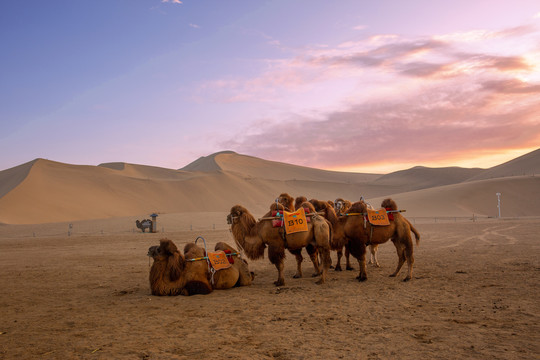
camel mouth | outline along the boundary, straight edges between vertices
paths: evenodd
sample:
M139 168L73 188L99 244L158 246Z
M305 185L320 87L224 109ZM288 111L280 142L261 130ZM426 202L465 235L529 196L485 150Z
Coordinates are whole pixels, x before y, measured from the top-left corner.
M148 249L147 256L149 257L153 257L158 254L158 252L159 246L152 246Z
M230 214L228 215L227 216L227 224L232 224L232 215Z

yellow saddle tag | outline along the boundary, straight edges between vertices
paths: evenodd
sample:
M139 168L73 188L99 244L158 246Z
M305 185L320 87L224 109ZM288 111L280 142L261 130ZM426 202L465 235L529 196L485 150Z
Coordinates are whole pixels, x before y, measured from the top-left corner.
M300 209L294 212L290 212L284 211L284 215L285 229L287 234L299 232L308 231L307 221L304 209L300 207Z
M219 251L215 252L211 252L207 253L208 258L212 266L216 271L219 270L228 268L231 266L224 251Z
M378 210L373 210L367 209L368 217L369 222L373 225L388 225L390 224L386 210L386 209L383 208Z

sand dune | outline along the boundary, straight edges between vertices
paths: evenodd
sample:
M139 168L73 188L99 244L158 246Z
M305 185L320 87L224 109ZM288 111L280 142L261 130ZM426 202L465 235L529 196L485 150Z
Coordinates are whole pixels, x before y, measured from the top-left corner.
M408 211L408 216L468 216L474 213L480 216L496 216L495 192L503 192L504 216L540 215L538 177L530 176L489 178L497 174L509 174L528 165L533 173L540 162L540 151L536 151L491 169L440 168L436 169L418 167L385 175L346 173L321 170L265 160L226 151L201 158L179 170L123 163L109 163L96 166L73 165L40 159L0 172L0 222L8 224L31 224L146 215L155 212L162 214L196 212L227 212L234 204L243 204L255 214L263 214L276 196L285 191L294 196L331 200L341 197L354 201L363 196L377 206L383 197L393 197L398 201L398 205ZM487 180L478 179L486 173Z

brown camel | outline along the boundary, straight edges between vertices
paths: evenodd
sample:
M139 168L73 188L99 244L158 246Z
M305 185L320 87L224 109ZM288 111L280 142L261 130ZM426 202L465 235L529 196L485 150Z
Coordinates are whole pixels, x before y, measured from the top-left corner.
M343 256L343 248L345 248L346 270L354 270L350 262L350 255L348 247L348 242L344 237L336 238L335 233L331 241L331 250L336 251L337 255L337 263L335 267L335 271L342 271L341 263L341 259ZM334 207L335 203L331 201L323 201L315 199L308 200L314 205L317 212L324 212L324 216L332 225L332 227L336 226L338 219L338 215L337 215ZM336 199L336 204L339 200L339 209L343 209L344 204L351 203L342 199Z
M302 248L306 247L316 270L316 274L321 274L317 284L325 283L327 271L330 265L330 246L331 230L326 220L320 216L314 215L308 225L308 231L285 234L283 227L273 227L272 221L264 219L257 221L247 209L240 205L236 205L231 208L230 213L227 217L227 221L231 226L231 231L236 242L250 259L255 260L264 256L264 251L267 246L269 259L278 271L278 279L273 283L277 286L283 286L285 282L283 274L284 266L285 248L295 255L297 262L297 271L294 278L302 277L301 263L303 259L301 253ZM270 208L271 210L263 217L272 217L272 211L284 209L282 205L274 203ZM318 268L317 253L322 253L322 271Z
M420 236L418 232L400 212L392 213L394 219L390 221L390 225L384 226L373 226L361 215L355 215L341 216L337 225L334 229L334 238L341 239L346 238L349 243L350 252L358 261L360 269L357 279L361 281L367 280L366 265L365 257L366 251L366 246L370 244L377 245L384 243L390 239L395 245L398 257L398 264L396 270L389 276L396 277L406 260L408 264L408 273L404 280L407 281L412 278L412 274L414 261L413 250L413 242L410 234L411 230L415 234L417 246L419 244ZM353 204L347 213L351 214L366 213L368 208L365 202L360 201ZM386 199L382 201L381 207L391 210L397 210L397 204L391 199Z
M311 212L312 213L316 213L317 211L313 204L307 201L307 198L304 196L299 196L295 199L287 193L282 193L276 198L276 202L282 205L288 211L294 211L299 209L302 207L306 210L306 214ZM316 276L320 275L320 267L316 265L322 264L322 259L318 259L318 264L316 264L313 259L315 259L310 255L314 254L319 258L320 254L317 254L315 249L310 245L305 248L314 265L315 272L312 276ZM303 259L300 251L289 251L294 254L297 259L297 263L299 268L301 269L301 263ZM331 259L330 257L330 268L332 268ZM331 226L331 223L328 225ZM328 220L328 218L324 217Z
M216 289L225 289L235 286L250 285L253 275L249 273L247 262L240 258L234 256L234 264L229 268L217 271L214 275L213 284L207 261L203 259L206 255L204 249L193 243L188 243L184 249L184 255L182 255L174 243L168 239L161 239L159 246L149 247L148 254L154 261L150 270L149 280L152 295L164 296L169 295L184 295L207 294ZM236 254L236 250L224 243L218 243L215 250L228 250Z

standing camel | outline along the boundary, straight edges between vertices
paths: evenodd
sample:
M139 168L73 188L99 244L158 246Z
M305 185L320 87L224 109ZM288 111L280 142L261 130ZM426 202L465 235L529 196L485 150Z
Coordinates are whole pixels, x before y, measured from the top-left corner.
M273 283L277 286L283 286L285 282L283 274L284 267L285 249L287 249L297 257L297 271L294 278L302 277L301 265L302 257L300 253L303 247L307 248L317 273L320 273L320 279L315 283L320 284L325 282L328 269L330 265L330 241L331 235L329 226L325 219L316 215L312 216L311 220L308 224L308 231L285 234L284 229L280 227L273 227L271 220L261 220L257 221L247 209L240 205L236 205L231 208L230 213L227 217L227 221L231 226L231 231L236 242L244 251L248 258L255 260L264 256L264 250L268 246L268 258L278 271L278 279ZM272 211L278 210L283 211L283 205L274 203L265 217L272 217ZM318 251L322 256L322 271L320 271L317 259Z
M359 266L359 274L357 278L360 282L367 280L366 262L365 259L367 245L379 245L391 239L395 246L398 257L398 264L396 270L389 276L396 277L406 260L408 267L408 273L404 280L405 281L412 279L412 274L414 261L413 250L413 242L410 234L411 230L415 234L417 246L419 244L420 236L418 232L407 219L398 212L394 212L393 217L394 219L390 221L390 225L384 226L371 225L362 215L341 216L337 225L334 229L334 238L347 238L351 254L357 259ZM350 214L367 213L367 208L365 202L360 201L353 204L349 211ZM391 210L397 210L397 204L391 199L386 199L382 201L381 207Z

